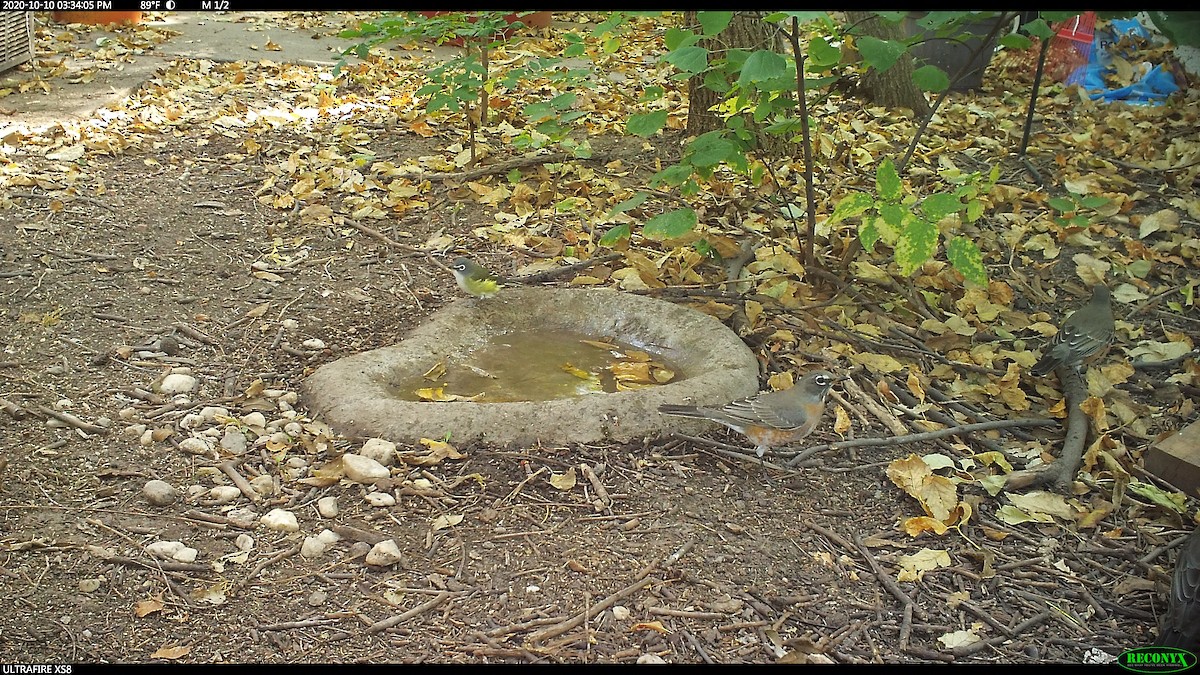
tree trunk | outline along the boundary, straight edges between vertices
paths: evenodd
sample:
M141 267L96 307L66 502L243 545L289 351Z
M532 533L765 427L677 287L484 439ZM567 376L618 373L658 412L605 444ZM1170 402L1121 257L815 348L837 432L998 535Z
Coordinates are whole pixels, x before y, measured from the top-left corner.
M930 106L924 94L915 84L912 79L914 68L911 56L906 53L902 55L891 68L883 72L872 69L865 74L857 91L870 102L888 108L902 107L911 109L919 120L930 114ZM905 38L900 25L883 21L871 11L844 11L848 24L856 27L854 32L888 40L899 41Z
M784 45L777 27L761 20L767 13L760 11L736 11L728 26L718 35L702 39L698 45L710 51L710 62L724 59L726 51L732 49L758 50L767 49L783 53ZM723 94L703 86L703 75L690 78L688 87L689 103L687 133L694 136L725 127L724 119L710 109L724 99ZM747 127L755 132L756 146L767 153L780 153L786 146L786 140L760 131L761 126L746 115ZM692 27L698 31L697 11L684 11L683 22L685 28Z

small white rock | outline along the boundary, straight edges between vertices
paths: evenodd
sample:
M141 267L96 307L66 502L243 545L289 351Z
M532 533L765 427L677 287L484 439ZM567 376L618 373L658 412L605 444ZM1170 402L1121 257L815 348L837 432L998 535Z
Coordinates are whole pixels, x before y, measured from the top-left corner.
M397 448L395 443L379 438L371 438L364 443L359 454L374 460L384 466L391 466L394 462Z
M241 529L253 529L256 525L259 515L256 511L250 508L235 508L224 514L232 526Z
M364 497L366 501L373 506L380 507L386 507L395 505L396 501L395 497L389 493L377 492L371 492Z
M299 528L297 519L294 513L286 510L277 508L264 515L260 520L270 530L282 532L297 532Z
M292 420L283 426L283 432L292 437L299 437L303 432L303 428L301 424Z
M265 429L266 423L266 419L263 413L255 411L247 414L242 417L242 422L253 429Z
M218 418L226 418L230 417L230 412L227 407L219 406L206 406L201 409L199 415L204 421L209 422L219 421Z
M295 319L288 318L280 322L280 325L284 328L288 330L294 330L299 327L299 322Z
M317 502L317 509L321 516L327 518L332 518L337 516L339 512L337 498L332 496L321 497Z
M142 433L138 439L139 446L147 447L153 444L154 440L154 430L148 429Z
M209 489L202 485L193 485L188 487L187 492L187 498L191 501L196 500L209 493Z
M186 547L182 542L174 541L157 541L149 544L145 547L145 551L152 556L164 559L171 559L178 552Z
M631 615L631 611L626 607L622 605L616 605L611 610L614 618L620 621L628 620Z
M133 424L122 429L120 436L121 438L128 439L137 438L141 436L148 430L148 426L145 424Z
M270 475L264 474L254 478L249 481L250 485L254 488L255 492L263 496L272 496L275 492L274 478Z
M209 492L209 498L213 500L216 504L227 504L232 502L242 496L241 490L235 486L225 485L220 485L212 488Z
M265 398L272 399L276 399L283 395L287 391L283 389L264 389L262 393Z
M198 437L190 437L179 442L179 449L187 453L199 455L210 454L213 448L206 440Z
M241 551L249 551L254 549L255 541L251 535L244 533L238 535L234 542L236 547Z
M328 545L331 545L341 540L341 536L329 529L323 529L317 536L317 538Z
M285 461L285 465L289 468L299 469L307 467L308 463L304 457L292 456Z
M174 503L179 497L179 491L167 482L155 479L147 482L143 487L143 495L150 504L157 506L165 506Z
M159 384L157 390L162 393L170 395L193 392L197 387L200 382L195 376L174 372L165 376Z
M307 536L301 546L300 555L306 558L314 558L323 555L329 545L314 536Z
M315 338L311 338L303 341L300 345L306 349L313 350L326 349L326 344L322 340Z
M227 427L220 441L220 447L234 455L240 455L245 454L247 447L247 440L245 434L233 427Z
M137 418L138 413L137 409L130 406L123 408L118 411L118 418L127 421Z
M388 566L402 561L402 555L396 543L393 539L387 539L374 545L367 554L365 560L366 564L378 566Z
M279 400L290 404L294 404L298 402L298 393L293 391L288 391L288 392L280 396Z
M651 653L647 653L639 656L636 663L641 664L664 664L667 662L656 654Z
M196 549L185 546L174 553L171 557L178 562L187 563L195 562L198 557L198 550Z
M178 424L181 429L190 430L198 429L209 421L205 420L201 414L195 413L188 413L179 422Z
M347 453L342 456L343 469L346 477L354 482L362 484L372 483L383 478L387 478L390 474L389 469L373 459L352 453Z

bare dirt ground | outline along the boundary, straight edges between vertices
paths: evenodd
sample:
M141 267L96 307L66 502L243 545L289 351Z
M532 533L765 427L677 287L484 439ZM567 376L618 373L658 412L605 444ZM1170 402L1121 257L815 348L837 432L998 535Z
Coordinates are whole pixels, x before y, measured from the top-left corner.
M255 136L263 151L253 154L217 125L192 123L140 136L116 152L89 155L83 164L19 151L8 157L39 182L10 188L0 219L0 399L0 639L0 662L636 662L772 663L818 653L835 662L1079 663L1095 648L1112 655L1152 642L1173 538L1139 531L1148 510L1115 512L1101 528L1084 530L1053 523L1001 524L994 503L975 487L976 516L958 536L910 538L896 524L920 510L884 475L888 462L915 452L946 451L933 443L824 452L810 465L769 485L756 464L715 455L712 446L668 437L623 445L458 448L466 457L432 464L400 463L376 485L311 481L314 470L362 441L324 436L295 396L307 372L334 358L392 344L460 293L445 270L350 226L313 226L256 198L271 189L269 168L315 138L336 147L339 121L324 118L307 138L285 128ZM466 241L470 223L488 220L487 209L435 181L427 214L371 225L395 240L417 245L440 231ZM179 442L207 428L246 436L250 448L199 455L182 451ZM435 154L440 140L378 133L371 149L403 158ZM953 563L927 571L919 582L896 582L901 557L944 548ZM230 474L271 484L263 494L217 504L208 488L234 484ZM199 388L185 397L156 393L155 383L172 369L189 368ZM655 158L638 144L614 140L605 149L648 176ZM396 541L404 559L391 567L364 564L366 548L386 537ZM199 551L195 562L166 561L144 551L155 541L177 541ZM298 533L272 532L252 518L279 507L297 515ZM549 476L586 464L598 478L565 491L550 485ZM168 482L183 495L168 506L148 504L142 489L152 478ZM320 556L300 556L303 539L329 529L342 537ZM475 241L474 253L498 269L509 269L512 252ZM210 405L229 413L189 430L182 420ZM854 420L859 437L890 435L877 420ZM1159 431L1181 426L1179 399L1156 423ZM338 515L324 518L315 505L324 496L338 499ZM290 420L304 427L276 445L255 440L276 437ZM395 505L372 506L368 492L390 493ZM826 423L807 443L838 440ZM1050 312L1057 316L1077 302L1067 293ZM744 448L741 439L715 431L708 436ZM984 640L953 647L962 631ZM243 101L271 95L250 85ZM1001 542L985 537L986 529L1008 533ZM1195 327L1195 309L1176 328Z

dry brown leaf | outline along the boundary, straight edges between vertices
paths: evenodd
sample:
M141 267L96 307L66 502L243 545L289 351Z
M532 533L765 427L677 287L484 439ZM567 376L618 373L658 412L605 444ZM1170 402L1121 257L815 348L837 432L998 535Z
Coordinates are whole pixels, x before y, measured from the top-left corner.
M161 647L151 654L149 658L156 658L172 660L180 658L189 654L194 649L190 646L175 646L171 647Z
M145 617L146 615L160 611L166 607L161 594L157 594L149 599L139 601L134 604L134 614L139 618Z

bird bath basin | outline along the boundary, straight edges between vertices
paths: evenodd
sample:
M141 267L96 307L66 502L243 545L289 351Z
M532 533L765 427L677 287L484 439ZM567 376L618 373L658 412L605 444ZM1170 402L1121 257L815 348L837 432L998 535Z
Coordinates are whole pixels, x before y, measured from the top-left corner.
M607 289L508 288L490 299L461 299L441 310L397 344L342 358L319 368L303 382L303 396L310 413L343 434L384 438L398 442L415 442L421 438L448 438L457 444L478 440L499 443L585 443L608 439L622 441L679 428L699 429L703 426L658 414L658 405L686 401L709 406L756 393L758 386L758 364L752 353L735 334L715 318L689 308L646 297ZM610 385L585 391L574 385L562 365L604 351L593 344L580 347L580 339L618 344L620 354L641 352L670 373L669 382L615 392ZM481 396L479 400L426 401L414 394L420 388L435 388L453 378L457 368L461 386L463 367L487 375L508 368L501 381L519 374L520 386L505 387L510 396ZM567 384L542 384L543 377L566 377Z

